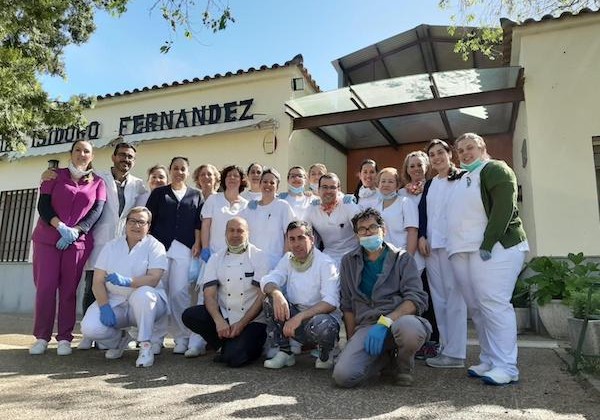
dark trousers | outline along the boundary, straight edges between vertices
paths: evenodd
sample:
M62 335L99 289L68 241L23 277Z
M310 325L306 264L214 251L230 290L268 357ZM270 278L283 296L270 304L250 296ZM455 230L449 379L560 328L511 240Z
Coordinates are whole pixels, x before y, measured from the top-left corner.
M428 279L427 280L426 270L423 270L421 278L423 283L423 290L427 293L428 297L428 309L421 316L427 320L428 320L432 327L432 332L429 340L434 342L439 343L439 331L438 329L433 306Z
M92 270L86 270L84 280L85 284L83 297L82 302L82 314L85 314L89 306L96 300L92 290L93 281L93 277L94 271Z
M198 305L186 309L182 315L182 320L186 327L192 331L202 336L208 344L216 349L221 348L221 361L231 367L239 367L257 359L261 356L266 336L266 327L264 323L254 322L249 323L237 337L230 339L220 339L217 332L215 323L211 315L206 309L204 305Z

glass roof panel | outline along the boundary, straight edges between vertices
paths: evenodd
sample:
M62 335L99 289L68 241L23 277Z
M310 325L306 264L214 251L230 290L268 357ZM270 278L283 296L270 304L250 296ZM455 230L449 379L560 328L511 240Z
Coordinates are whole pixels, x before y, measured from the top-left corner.
M382 80L361 84L328 92L320 93L288 101L287 106L299 113L301 117L327 114L352 110L356 110L357 106L350 100L354 96L362 107L375 107L433 99L428 74L421 74ZM433 77L441 97L448 97L516 87L520 67L497 67L499 68L461 70L433 73Z
M370 122L355 122L355 123L335 125L323 127L321 129L346 147L353 149L389 145L387 141L375 128Z
M445 111L453 133L457 136L466 132L475 132L482 135L505 132L509 130L512 108L512 104L509 103L505 104L501 104L463 108L457 110Z
M399 143L411 143L431 140L433 138L446 138L447 136L442 120L439 113L427 113L423 114L383 119L379 120L395 139Z
M515 87L519 72L519 67L499 67L501 68L478 69L471 69L434 73L433 77L441 97L446 97L497 90L511 88Z

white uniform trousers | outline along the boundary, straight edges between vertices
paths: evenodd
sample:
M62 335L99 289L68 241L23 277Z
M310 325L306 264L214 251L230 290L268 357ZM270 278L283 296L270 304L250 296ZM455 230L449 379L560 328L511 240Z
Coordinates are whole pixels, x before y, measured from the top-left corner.
M455 279L446 248L431 249L430 256L426 258L426 266L431 296L442 347L441 354L449 357L466 359L467 328L467 310L464 298Z
M476 329L480 345L480 362L488 364L493 368L499 368L509 375L514 376L518 375L517 360L517 342L516 319L514 309L510 301L515 284L525 258L525 252L520 250L519 245L506 249L498 242L492 248L492 258L486 262L482 260L478 250L474 252L462 252L453 254L450 258L455 278L459 286Z
M153 336L154 326L156 321L167 316L167 304L154 288L149 286L143 286L136 289L131 293L126 301L109 301L117 320L115 327L107 327L100 322L100 310L97 302L93 303L88 309L81 323L82 334L86 337L110 348L116 347L121 337L121 329L136 326L138 331L137 340L139 342L158 340Z
M169 264L167 282L167 290L170 308L169 332L173 338L176 344L182 344L187 346L189 341L190 331L183 323L181 316L184 310L190 306L191 300L190 290L188 279L190 265L192 257L191 250L181 243L174 239L167 253Z

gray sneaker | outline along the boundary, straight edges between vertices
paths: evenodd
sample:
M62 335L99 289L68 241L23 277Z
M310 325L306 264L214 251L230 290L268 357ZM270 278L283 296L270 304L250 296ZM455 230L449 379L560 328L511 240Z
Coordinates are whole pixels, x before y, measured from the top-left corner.
M442 355L438 355L438 356L431 358L426 359L425 363L430 367L437 368L464 368L464 359L456 358Z
M122 357L123 353L128 346L129 341L131 341L131 337L127 331L123 330L121 338L118 343L116 348L108 349L105 354L105 359L118 359Z

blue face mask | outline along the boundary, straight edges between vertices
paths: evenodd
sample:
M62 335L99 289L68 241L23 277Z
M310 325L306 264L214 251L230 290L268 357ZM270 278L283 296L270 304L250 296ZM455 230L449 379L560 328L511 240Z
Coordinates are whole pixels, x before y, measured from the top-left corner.
M291 194L296 195L300 195L304 193L304 187L296 187L289 185L288 186L288 190Z
M465 169L470 172L472 172L482 165L483 163L484 162L480 159L478 159L473 162L469 164L462 163L461 161L460 166L463 169Z
M360 240L360 245L366 250L370 252L376 251L378 249L382 246L383 242L383 238L379 235L371 235L373 236L360 237L359 242Z
M393 199L397 196L397 192L395 191L388 194L384 194L380 192L379 191L380 197L384 200L389 200Z

